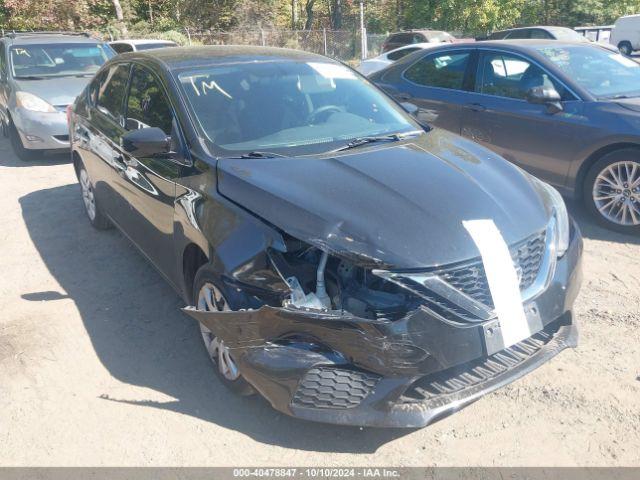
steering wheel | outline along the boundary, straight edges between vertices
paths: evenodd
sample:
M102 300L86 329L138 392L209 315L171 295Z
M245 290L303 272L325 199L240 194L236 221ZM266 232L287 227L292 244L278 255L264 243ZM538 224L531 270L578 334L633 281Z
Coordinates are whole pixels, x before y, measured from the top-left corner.
M342 112L342 108L335 105L325 105L314 110L309 114L307 118L307 123L314 124L318 117L323 114L330 113L328 112L338 113Z

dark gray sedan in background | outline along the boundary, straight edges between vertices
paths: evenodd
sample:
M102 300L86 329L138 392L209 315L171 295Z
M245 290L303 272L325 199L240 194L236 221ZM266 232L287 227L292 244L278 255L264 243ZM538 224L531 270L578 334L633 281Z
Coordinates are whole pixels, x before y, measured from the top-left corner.
M422 121L464 136L484 145L558 188L563 194L582 198L589 212L607 227L626 232L640 232L640 65L634 61L596 45L577 44L555 40L518 40L449 45L411 54L385 69L369 77L400 101L414 103L419 109L416 113Z

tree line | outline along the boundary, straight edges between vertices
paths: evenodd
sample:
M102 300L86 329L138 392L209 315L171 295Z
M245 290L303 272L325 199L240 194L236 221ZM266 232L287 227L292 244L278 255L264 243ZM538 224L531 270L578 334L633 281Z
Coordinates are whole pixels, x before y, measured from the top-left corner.
M0 23L3 29L83 30L109 32L118 36L134 33L144 33L210 29L228 31L243 29L354 29L359 27L360 0L0 0ZM640 13L640 0L364 0L366 25L369 32L378 33L414 28L427 28L442 29L464 35L479 35L498 29L515 26L536 24L569 26L610 24L623 14Z

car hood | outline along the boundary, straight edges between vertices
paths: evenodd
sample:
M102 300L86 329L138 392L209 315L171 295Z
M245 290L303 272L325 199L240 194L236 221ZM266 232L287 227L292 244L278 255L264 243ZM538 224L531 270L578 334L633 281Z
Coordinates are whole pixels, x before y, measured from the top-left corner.
M479 256L479 251L461 222L476 219L492 219L509 245L545 228L551 215L528 174L474 143L440 130L434 130L414 140L348 151L336 156L260 159L225 159L218 162L218 189L222 195L294 237L338 255L361 260L361 264L389 268L418 268L451 263Z
M78 77L73 76L69 77L56 77L34 80L15 80L16 87L16 91L23 91L31 93L47 101L52 105L57 106L68 105L72 103L91 79L93 77Z

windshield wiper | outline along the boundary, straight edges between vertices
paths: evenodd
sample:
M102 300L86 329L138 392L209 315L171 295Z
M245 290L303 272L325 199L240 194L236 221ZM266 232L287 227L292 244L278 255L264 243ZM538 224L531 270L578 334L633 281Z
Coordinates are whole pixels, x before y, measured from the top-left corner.
M245 153L241 155L232 157L226 157L235 159L239 158L242 159L265 158L283 158L288 156L272 152L256 151L250 151L252 152Z
M48 77L42 76L36 76L30 75L28 76L15 76L14 78L17 80L39 80L47 78Z
M385 135L359 137L355 138L345 145L334 150L331 152L337 152L357 148L371 143L386 142L392 142L399 141L411 136L419 135L423 131L411 131L413 132L401 133L396 133Z

